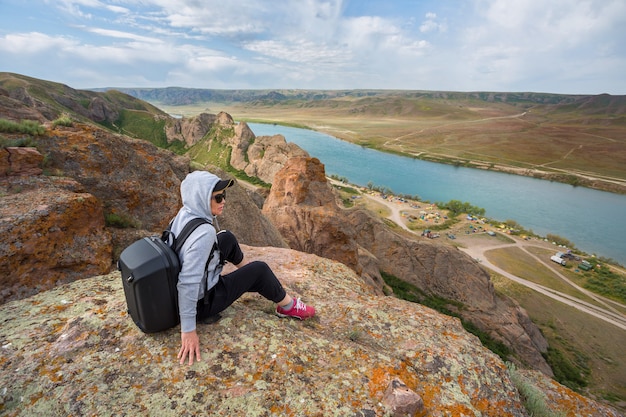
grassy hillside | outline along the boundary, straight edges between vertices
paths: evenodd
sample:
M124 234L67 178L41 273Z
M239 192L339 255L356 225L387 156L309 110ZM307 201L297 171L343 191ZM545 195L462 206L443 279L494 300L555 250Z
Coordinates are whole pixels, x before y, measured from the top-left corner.
M32 109L41 118L52 121L64 115L82 122L96 123L108 129L133 137L148 140L162 147L168 146L163 129L168 115L153 105L122 92L114 90L103 92L97 92L86 90L77 90L63 84L33 78L17 74L7 73L0 73L0 93L4 91L5 100L9 102L13 100L5 109L22 105Z

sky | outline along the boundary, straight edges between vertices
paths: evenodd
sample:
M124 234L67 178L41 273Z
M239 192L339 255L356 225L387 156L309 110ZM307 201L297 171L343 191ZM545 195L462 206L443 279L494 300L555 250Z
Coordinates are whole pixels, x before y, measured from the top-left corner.
M60 83L79 89L112 87L125 88L147 88L178 87L220 89L382 89L456 91L537 92L568 94L626 94L626 0L168 0L0 0L0 72L11 72Z

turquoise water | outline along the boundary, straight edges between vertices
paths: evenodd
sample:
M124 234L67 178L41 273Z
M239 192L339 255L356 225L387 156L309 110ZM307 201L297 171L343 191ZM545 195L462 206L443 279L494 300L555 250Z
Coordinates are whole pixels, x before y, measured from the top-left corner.
M452 200L460 200L485 209L487 217L499 220L514 220L525 228L543 236L553 234L566 238L585 252L614 259L622 265L626 265L626 196L532 178L489 171L433 163L381 152L358 146L318 132L276 125L249 123L256 136L282 134L288 142L293 142L321 161L325 166L327 175L336 175L347 178L353 184L367 186L370 182L375 185L387 187L396 193L414 195L432 202L446 202Z

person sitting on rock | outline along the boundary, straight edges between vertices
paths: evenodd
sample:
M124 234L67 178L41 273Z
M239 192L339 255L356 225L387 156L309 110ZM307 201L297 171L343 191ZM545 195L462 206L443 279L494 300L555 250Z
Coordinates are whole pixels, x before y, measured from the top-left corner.
M214 217L223 213L226 196L226 189L234 184L234 180L223 180L208 171L193 171L181 182L181 194L183 206L171 223L170 230L175 235L179 234L187 222L195 218L205 218L210 224L199 225L185 242L179 253L181 269L177 286L181 327L181 348L178 355L181 365L188 359L189 365L201 360L199 339L196 329L196 322L211 322L218 314L229 306L246 292L256 292L277 304L276 312L279 317L290 317L305 319L315 316L315 309L288 295L280 282L267 264L261 261L246 262L235 235L228 231L219 231ZM232 263L237 269L230 273L222 275L222 267L227 262Z

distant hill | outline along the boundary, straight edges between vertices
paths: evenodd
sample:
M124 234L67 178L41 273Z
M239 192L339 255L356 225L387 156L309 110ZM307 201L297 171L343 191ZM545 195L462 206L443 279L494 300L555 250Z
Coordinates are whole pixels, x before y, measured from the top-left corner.
M233 117L246 119L253 114L262 115L280 108L298 112L299 121L305 125L315 124L316 119L346 118L361 119L369 117L431 120L470 121L493 117L511 116L517 113L532 112L528 117L530 122L550 126L569 126L597 135L602 135L607 132L586 131L592 127L626 129L626 96L598 95L573 95L527 92L465 92L398 90L300 90L286 89L264 90L224 90L170 87L166 88L142 88L98 89L102 92L119 91L161 107L200 108L204 105L232 112ZM275 114L275 121L290 123L283 115ZM371 138L359 134L361 143L367 145ZM359 143L355 140L339 135L341 139ZM615 137L614 132L608 132L607 137Z
M176 106L195 104L206 102L254 103L262 105L291 101L321 101L341 98L350 99L371 98L388 99L393 97L410 99L421 98L464 101L471 100L477 100L492 103L497 102L526 105L547 104L559 105L575 103L581 99L595 96L523 92L514 93L506 92L459 92L408 90L305 90L283 89L248 90L235 89L231 90L183 88L181 87L169 87L165 88L105 88L93 90L103 92L113 90L120 91L142 100Z

